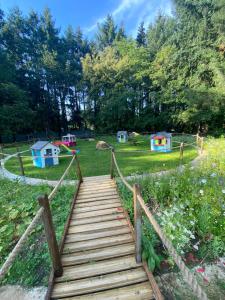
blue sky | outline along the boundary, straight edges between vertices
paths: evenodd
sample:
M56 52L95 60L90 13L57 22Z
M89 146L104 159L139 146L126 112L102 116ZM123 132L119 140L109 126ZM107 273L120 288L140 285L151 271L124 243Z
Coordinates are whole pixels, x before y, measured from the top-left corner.
M145 21L145 26L154 21L155 17L158 13L160 11L166 14L171 14L172 8L171 0L32 0L0 0L0 8L4 10L7 13L11 7L17 6L26 14L32 9L39 12L43 11L44 7L49 7L56 22L56 25L62 29L62 32L68 25L72 25L75 28L80 26L86 36L93 37L96 31L98 21L100 24L108 13L112 14L117 24L123 23L128 34L135 36L138 25L141 21Z

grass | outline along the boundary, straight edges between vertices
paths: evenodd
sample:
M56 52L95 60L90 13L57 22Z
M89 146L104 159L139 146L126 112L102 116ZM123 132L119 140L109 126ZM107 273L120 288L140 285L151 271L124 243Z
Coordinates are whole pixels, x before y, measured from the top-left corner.
M0 179L0 201L1 205L0 218L0 266L4 261L30 223L39 207L37 199L38 195L46 193L49 194L52 188L45 185L35 186L31 186L18 182L14 182L4 179ZM47 285L49 274L51 267L51 262L43 228L41 220L33 232L29 237L21 252L13 264L2 283L3 284L19 284L27 286L43 285ZM58 241L60 240L73 196L76 189L74 186L62 186L58 191L51 203L51 208L55 230Z
M125 176L137 173L144 173L155 172L175 168L180 164L179 155L179 148L175 149L169 153L158 153L149 151L149 136L141 136L137 137L135 143L131 141L124 144L120 144L116 142L116 138L111 136L106 136L102 137L98 137L95 141L82 140L78 140L77 147L80 151L78 156L83 176L95 176L109 174L110 166L110 151L108 150L100 151L95 148L98 140L103 140L112 145L117 153L116 156L121 170ZM70 158L60 158L59 165L42 169L34 167L30 153L23 154L29 157L23 158L24 167L26 176L52 180L58 180L69 162ZM187 163L195 158L197 155L196 149L192 147L185 147L184 152L184 158L183 163ZM13 158L6 162L6 168L13 173L20 174L19 164L17 158ZM16 149L12 147L4 149L6 153L14 153ZM179 146L180 137L174 137L174 146ZM24 144L20 149L23 150L28 149L28 145ZM71 175L70 179L74 179L75 175ZM141 150L146 150L146 152L141 152ZM181 137L185 139L186 137Z

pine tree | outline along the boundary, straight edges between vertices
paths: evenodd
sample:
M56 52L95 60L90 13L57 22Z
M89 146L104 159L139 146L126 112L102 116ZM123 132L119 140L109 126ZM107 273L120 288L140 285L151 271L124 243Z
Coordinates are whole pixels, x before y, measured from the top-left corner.
M141 22L138 28L137 37L136 36L136 41L139 47L140 46L145 46L146 44L146 35L145 31L144 22Z

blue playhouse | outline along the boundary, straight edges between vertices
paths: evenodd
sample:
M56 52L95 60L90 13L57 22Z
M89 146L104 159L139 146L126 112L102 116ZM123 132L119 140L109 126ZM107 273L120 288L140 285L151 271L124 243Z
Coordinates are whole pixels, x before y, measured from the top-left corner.
M152 134L151 137L151 151L166 152L171 152L172 150L172 135L171 133L163 132L159 132L155 134Z
M33 163L33 165L40 168L44 168L47 166L51 166L58 165L59 163L58 155L60 151L59 147L55 145L48 141L37 141L31 148Z
M118 131L117 134L117 141L120 143L126 143L128 140L128 135L127 131Z

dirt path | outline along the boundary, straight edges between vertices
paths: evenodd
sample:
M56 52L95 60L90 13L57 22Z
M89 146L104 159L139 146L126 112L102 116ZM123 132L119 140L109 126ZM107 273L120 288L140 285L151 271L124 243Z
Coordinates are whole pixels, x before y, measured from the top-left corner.
M46 292L46 288L44 287L33 288L28 290L29 289L25 289L19 286L9 285L5 285L7 286L0 287L0 299L3 300L44 300L44 297Z

